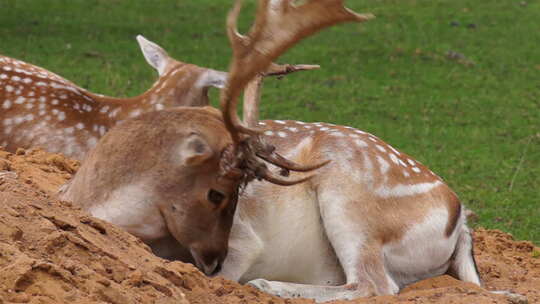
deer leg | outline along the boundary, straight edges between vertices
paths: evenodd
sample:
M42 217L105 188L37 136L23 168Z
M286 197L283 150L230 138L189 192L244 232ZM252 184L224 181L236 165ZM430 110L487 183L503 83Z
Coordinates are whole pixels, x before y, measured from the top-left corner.
M333 188L341 190L323 192L318 195L321 216L325 231L341 265L346 278L345 284L340 286L324 286L297 284L284 282L269 281L262 279L253 280L247 283L266 292L283 297L296 297L311 298L318 302L351 299L375 295L396 294L400 289L385 269L384 257L382 247L376 238L371 237L368 229L352 217L351 212L347 212L350 200L341 193L345 192L342 187L334 186Z

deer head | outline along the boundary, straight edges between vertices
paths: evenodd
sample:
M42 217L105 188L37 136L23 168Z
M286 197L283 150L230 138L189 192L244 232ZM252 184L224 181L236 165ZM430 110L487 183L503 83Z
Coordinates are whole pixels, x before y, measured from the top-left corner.
M254 27L247 36L239 36L234 25L241 6L238 0L228 19L228 31L233 50L233 57L227 84L221 95L222 112L209 107L199 108L185 107L147 113L115 127L106 134L91 153L70 184L62 190L62 198L79 203L94 215L123 227L150 244L171 235L191 252L197 264L205 273L210 274L216 271L226 255L228 238L240 187L255 178L281 185L292 185L308 180L311 176L291 180L272 172L261 159L268 161L282 170L311 171L323 166L327 161L311 165L299 165L278 155L272 146L263 142L257 129L246 127L238 119L236 111L237 98L250 80L256 75L266 71L271 62L298 41L324 27L343 21L364 21L365 17L346 10L339 0L325 1L310 1L300 6L294 6L288 1L275 1L261 0Z

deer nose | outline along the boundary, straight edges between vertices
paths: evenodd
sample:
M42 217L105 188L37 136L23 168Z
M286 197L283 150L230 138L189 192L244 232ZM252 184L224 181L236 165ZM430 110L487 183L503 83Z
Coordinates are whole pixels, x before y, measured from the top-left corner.
M215 251L209 252L199 252L196 250L191 250L193 256L197 267L205 273L206 275L211 276L215 275L221 270L223 261L226 254L221 254L223 253Z

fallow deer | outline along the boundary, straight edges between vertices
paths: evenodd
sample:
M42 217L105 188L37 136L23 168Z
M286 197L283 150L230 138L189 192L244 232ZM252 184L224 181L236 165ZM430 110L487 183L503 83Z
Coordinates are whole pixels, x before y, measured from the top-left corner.
M208 107L201 108L183 107L152 112L130 119L110 130L91 152L73 179L61 192L61 198L75 202L97 217L118 225L142 239L157 251L163 248L162 244L173 242L193 256L195 264L207 274L217 273L228 249L228 237L234 214L239 187L255 178L279 185L294 185L310 179L312 175L293 180L271 172L262 159L280 168L283 175L290 170L304 172L315 170L328 163L325 159L313 165L300 165L284 158L274 152L274 148L260 139L261 130L244 126L236 113L237 100L241 92L252 78L266 70L277 57L300 40L325 27L348 21L366 21L370 16L358 15L344 8L340 0L311 1L285 14L286 3L266 0L261 0L253 29L249 35L249 42L241 38L235 29L241 1L237 0L227 20L228 35L234 53L226 85L220 97L222 112ZM283 28L274 32L277 23Z
M312 298L319 302L377 295L393 295L406 285L422 279L448 273L461 280L481 285L473 254L472 238L466 220L464 209L457 196L440 177L419 162L373 135L355 128L324 123L309 123L298 121L268 120L257 123L259 91L262 79L252 81L252 92L244 101L245 123L263 129L263 140L274 146L280 154L299 163L332 160L328 165L318 170L317 175L304 183L284 188L262 181L255 181L247 185L240 197L229 240L229 253L217 275L254 286L262 290L279 296ZM287 1L274 1L276 9L268 22L276 27L268 30L275 34L288 29L278 24L308 6L295 7ZM313 7L325 1L307 1ZM309 8L315 16L321 12L313 8ZM246 45L250 39L238 36ZM295 177L302 178L304 173L294 173Z
M161 47L139 35L137 40L147 62L158 71L159 78L149 90L138 96L129 98L114 98L92 93L57 75L42 68L8 57L0 56L0 144L5 150L12 151L19 147L27 148L39 146L50 152L57 152L81 160L84 156L110 128L128 118L137 116L145 112L177 106L208 106L208 89L212 87L223 88L226 81L226 73L186 63L172 59Z
M208 90L210 87L223 88L226 81L227 73L172 59L163 48L138 34L137 40L145 58L150 65L158 71L159 78L150 90L137 97L121 99L95 94L79 87L65 79L44 69L4 56L0 56L0 125L4 126L0 134L0 146L9 151L14 151L20 147L26 148L39 146L50 152L61 153L76 159L82 160L84 156L110 128L128 118L137 116L145 112L178 106L209 106ZM268 70L256 77L281 76L293 72L317 68L312 65L284 65L272 64ZM246 94L252 91L251 86L246 89Z

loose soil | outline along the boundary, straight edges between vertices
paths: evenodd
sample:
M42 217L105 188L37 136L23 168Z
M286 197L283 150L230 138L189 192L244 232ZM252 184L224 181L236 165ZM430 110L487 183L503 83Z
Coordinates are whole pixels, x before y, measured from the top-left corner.
M175 303L179 304L218 303L314 303L304 299L285 300L265 294L253 288L222 279L206 277L190 264L166 261L153 255L148 247L137 238L112 225L90 216L84 211L71 203L58 200L55 193L62 184L69 180L79 166L77 162L55 154L50 154L37 149L17 151L14 155L0 150L0 303ZM540 303L540 249L528 241L516 241L508 234L495 230L479 229L474 232L476 258L486 289L443 276L422 281L405 288L399 295L356 299L354 303L524 303ZM520 294L526 297L516 298L491 293L487 290L505 290Z

